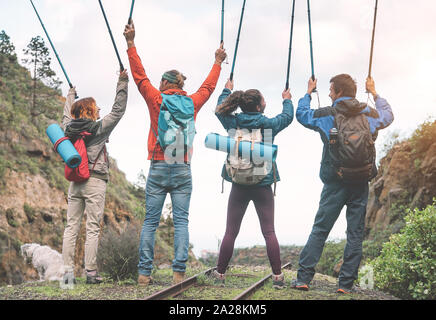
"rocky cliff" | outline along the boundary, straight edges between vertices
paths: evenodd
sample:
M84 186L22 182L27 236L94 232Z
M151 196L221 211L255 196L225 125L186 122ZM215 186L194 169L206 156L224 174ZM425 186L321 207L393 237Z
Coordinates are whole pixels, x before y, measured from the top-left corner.
M402 219L406 208L422 208L433 202L432 198L436 197L436 122L427 121L418 128L409 139L396 143L380 162L378 175L371 184L366 219L366 238L376 237L377 232L389 229L393 232L398 232L403 225Z

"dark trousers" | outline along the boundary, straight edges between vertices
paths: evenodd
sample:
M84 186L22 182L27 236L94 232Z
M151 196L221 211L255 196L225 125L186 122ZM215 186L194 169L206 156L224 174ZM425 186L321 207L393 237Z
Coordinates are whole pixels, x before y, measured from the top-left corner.
M309 284L315 273L315 267L319 261L324 247L325 242L344 205L347 206L346 214L347 224L347 242L344 251L343 263L339 275L339 287L350 289L358 274L358 269L362 255L362 246L365 216L368 199L368 183L358 184L345 184L341 182L324 184L318 210L310 236L305 246L300 255L297 281L302 283Z
M274 274L277 275L281 274L280 248L276 236L274 226L274 196L270 185L248 188L233 183L229 198L227 213L227 221L225 234L221 244L217 267L218 273L224 273L232 256L234 247L234 243L239 232L241 224L249 202L253 201L260 223L262 233L266 243L267 254Z

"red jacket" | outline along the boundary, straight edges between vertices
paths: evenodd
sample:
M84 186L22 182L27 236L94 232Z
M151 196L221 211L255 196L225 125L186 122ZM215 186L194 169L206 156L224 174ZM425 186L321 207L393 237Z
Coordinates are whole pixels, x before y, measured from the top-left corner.
M151 160L155 147L154 160L164 160L164 153L160 145L155 143L157 140L155 135L152 130L157 133L158 131L158 118L162 101L161 92L151 84L151 83L145 72L144 68L138 55L135 46L127 50L132 75L136 84L141 94L144 98L148 107L150 116L151 124L148 137L148 160ZM194 119L196 119L197 114L201 108L207 101L215 89L221 70L221 66L217 64L214 64L208 76L199 89L194 94L187 96L192 99L194 106ZM165 94L175 94L188 95L185 91L178 89L170 89L162 92ZM189 158L186 154L185 161L189 160L192 153L192 148L189 153Z

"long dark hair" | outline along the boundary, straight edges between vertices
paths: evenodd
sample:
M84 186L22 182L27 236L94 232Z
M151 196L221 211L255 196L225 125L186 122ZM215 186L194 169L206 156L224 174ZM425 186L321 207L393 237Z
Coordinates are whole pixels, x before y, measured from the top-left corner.
M262 95L259 90L255 89L250 89L246 91L236 91L226 98L222 104L218 105L216 109L216 113L223 114L230 114L234 112L239 106L243 112L256 112L258 111L257 107L260 106L262 99Z

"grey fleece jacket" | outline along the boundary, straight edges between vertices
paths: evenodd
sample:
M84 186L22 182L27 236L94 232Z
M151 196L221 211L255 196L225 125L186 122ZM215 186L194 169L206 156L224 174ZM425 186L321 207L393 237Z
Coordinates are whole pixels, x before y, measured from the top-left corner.
M88 139L86 144L89 163L88 163L91 176L93 176L107 181L109 176L109 159L107 153L103 149L112 131L118 123L124 114L126 109L128 92L128 79L124 79L120 78L117 84L115 100L110 113L97 122L98 128L95 134ZM62 121L62 127L65 131L65 127L72 121L71 112L71 106L73 105L75 98L74 90L70 90L66 99ZM95 162L95 166L93 171L91 171L94 165Z

